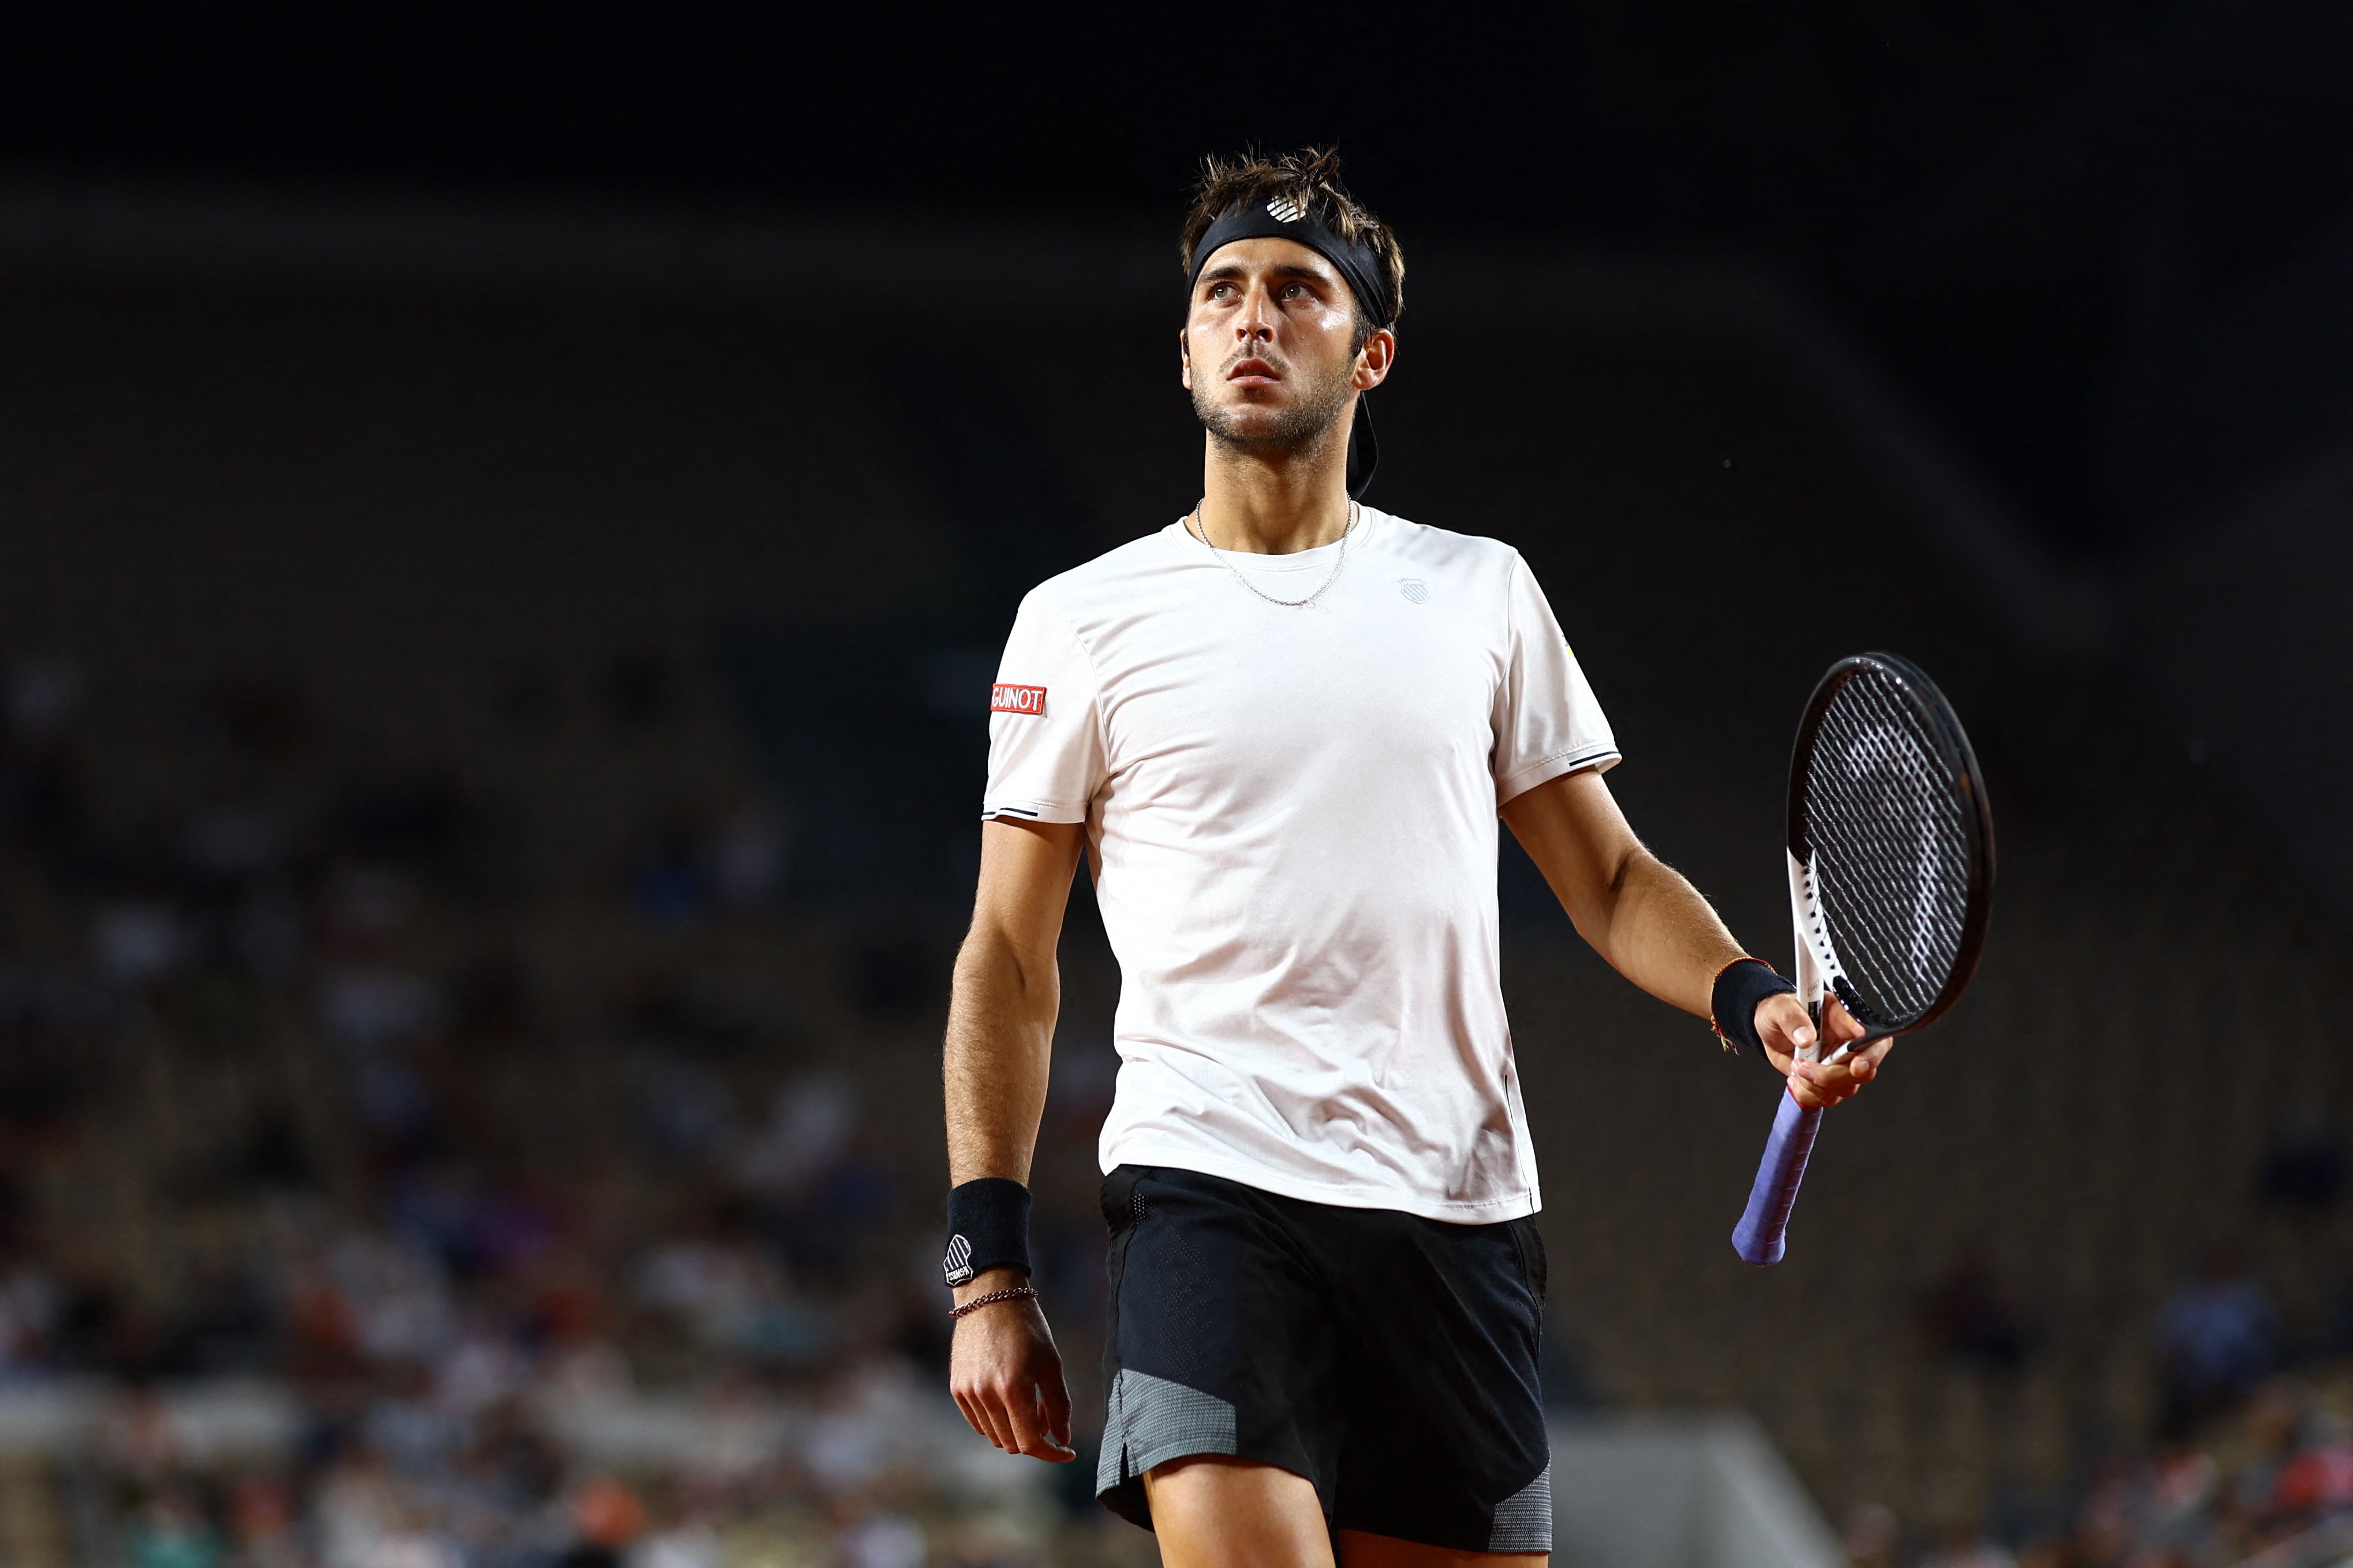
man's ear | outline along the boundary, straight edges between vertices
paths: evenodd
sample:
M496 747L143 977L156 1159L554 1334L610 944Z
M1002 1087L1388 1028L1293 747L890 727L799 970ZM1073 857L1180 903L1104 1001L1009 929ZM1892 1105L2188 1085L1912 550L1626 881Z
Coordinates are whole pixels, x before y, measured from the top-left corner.
M1189 349L1189 329L1181 326L1179 332L1181 383L1185 389L1191 390L1191 366Z
M1396 352L1396 339L1390 329L1381 328L1371 334L1358 353L1351 385L1359 391L1368 391L1381 385L1393 366Z

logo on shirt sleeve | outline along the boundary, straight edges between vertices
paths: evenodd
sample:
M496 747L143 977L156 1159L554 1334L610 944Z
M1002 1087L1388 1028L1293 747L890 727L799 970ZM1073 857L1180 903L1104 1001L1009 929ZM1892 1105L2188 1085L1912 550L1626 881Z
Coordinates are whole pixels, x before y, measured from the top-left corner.
M1042 716L1045 712L1047 689L1043 686L996 683L992 688L990 709L992 713L1018 714Z

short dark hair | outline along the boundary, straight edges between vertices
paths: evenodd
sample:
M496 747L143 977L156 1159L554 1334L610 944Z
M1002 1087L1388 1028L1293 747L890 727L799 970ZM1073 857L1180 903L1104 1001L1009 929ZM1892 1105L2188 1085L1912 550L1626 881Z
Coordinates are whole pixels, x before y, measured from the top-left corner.
M1376 328L1391 325L1403 310L1404 260L1391 228L1359 203L1338 181L1341 161L1336 148L1312 146L1274 157L1251 150L1234 156L1212 154L1205 158L1180 237L1181 264L1189 278L1194 272L1198 247L1217 219L1247 204L1285 197L1345 240L1371 249L1386 274L1392 306L1391 322L1372 322L1361 300L1356 302L1360 321L1359 344Z

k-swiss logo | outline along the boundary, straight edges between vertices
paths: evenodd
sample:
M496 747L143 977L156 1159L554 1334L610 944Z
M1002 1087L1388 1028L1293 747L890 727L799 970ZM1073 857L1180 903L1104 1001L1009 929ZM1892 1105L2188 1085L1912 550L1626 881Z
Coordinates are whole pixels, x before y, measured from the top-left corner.
M944 1274L946 1284L953 1287L968 1282L976 1276L970 1263L972 1250L971 1244L962 1234L951 1235L943 1261Z
M1042 716L1045 712L1047 691L1046 687L1003 683L997 683L992 686L991 712Z
M1266 211L1280 223L1293 223L1299 221L1305 216L1304 209L1288 196L1278 196L1267 204Z
M1419 605L1427 601L1429 595L1427 585L1422 579L1399 579L1398 587L1402 597L1409 602Z

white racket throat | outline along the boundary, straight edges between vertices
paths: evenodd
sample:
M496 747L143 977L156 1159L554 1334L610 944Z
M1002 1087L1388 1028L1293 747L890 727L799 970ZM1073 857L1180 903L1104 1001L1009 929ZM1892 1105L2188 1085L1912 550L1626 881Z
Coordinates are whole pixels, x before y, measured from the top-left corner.
M1833 1065L1850 1055L1854 1044L1868 1044L1867 1040L1840 1045L1826 1057L1821 1054L1823 999L1835 993L1835 982L1846 977L1830 939L1817 889L1814 866L1785 850L1789 886L1795 951L1794 981L1815 1025L1815 1041L1797 1053L1799 1060Z

